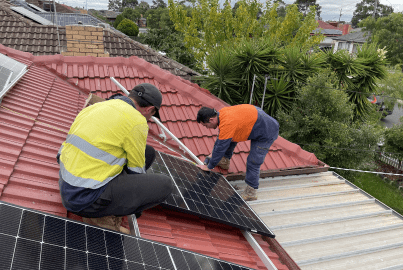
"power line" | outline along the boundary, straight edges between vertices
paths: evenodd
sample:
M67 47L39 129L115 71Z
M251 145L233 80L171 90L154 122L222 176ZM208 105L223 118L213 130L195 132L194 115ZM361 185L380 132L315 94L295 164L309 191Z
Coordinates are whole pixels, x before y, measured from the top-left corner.
M368 173L383 175L401 176L403 176L403 174L399 174L389 173L381 172L367 171L354 169L350 169L334 167L328 167L331 169L335 169L349 171L361 172Z

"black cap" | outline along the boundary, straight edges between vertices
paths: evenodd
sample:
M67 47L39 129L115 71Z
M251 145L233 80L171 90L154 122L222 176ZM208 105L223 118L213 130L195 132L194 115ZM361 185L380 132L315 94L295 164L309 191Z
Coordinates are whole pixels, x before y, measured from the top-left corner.
M159 112L162 102L162 95L158 88L155 86L151 84L147 83L143 83L134 87L134 88L131 90L136 92L138 96L142 97L141 98L149 103L156 108L156 112L153 117L157 117L159 119L160 119Z

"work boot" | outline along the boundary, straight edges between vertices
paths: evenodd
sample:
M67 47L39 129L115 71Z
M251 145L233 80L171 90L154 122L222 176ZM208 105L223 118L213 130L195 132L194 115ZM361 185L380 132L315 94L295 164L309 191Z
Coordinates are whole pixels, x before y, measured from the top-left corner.
M226 158L227 157L222 157L222 158L218 164L216 165L218 166L225 170L228 170L230 165L230 159Z
M89 218L83 217L83 221L88 224L97 226L99 227L108 229L127 234L130 234L130 230L126 228L121 226L123 217L109 216L104 216L106 217L94 218Z
M241 194L242 198L246 201L250 201L257 200L257 189L255 189L252 187L248 185L247 185L243 192Z

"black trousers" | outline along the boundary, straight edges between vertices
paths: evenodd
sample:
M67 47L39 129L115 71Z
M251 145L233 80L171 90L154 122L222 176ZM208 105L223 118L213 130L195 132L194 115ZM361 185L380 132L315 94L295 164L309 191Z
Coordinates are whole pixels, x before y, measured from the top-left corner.
M168 176L161 174L128 174L124 169L122 173L108 183L108 186L98 199L90 206L75 214L89 218L94 218L113 215L116 216L123 216L135 214L138 218L143 211L159 204L165 200L173 191L173 185L172 180ZM148 169L152 164L155 158L155 151L153 147L147 145L145 153L146 163L146 169Z

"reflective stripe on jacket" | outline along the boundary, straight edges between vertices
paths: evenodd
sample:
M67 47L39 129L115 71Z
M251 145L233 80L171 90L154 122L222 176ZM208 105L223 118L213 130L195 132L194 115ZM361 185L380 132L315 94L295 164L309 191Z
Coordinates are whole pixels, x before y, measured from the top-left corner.
M135 173L145 173L145 156L144 156L148 131L148 127L146 119L133 106L122 100L116 99L97 103L86 108L79 113L71 127L68 135L60 150L60 171L62 179L69 184L73 186L94 189L100 188L122 172L124 166L126 165L129 170Z

